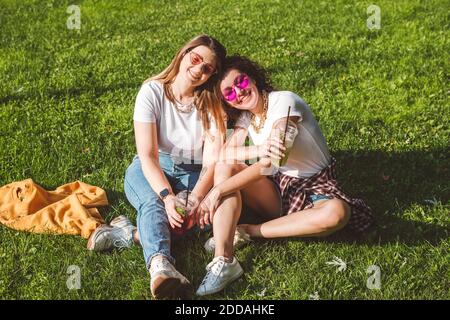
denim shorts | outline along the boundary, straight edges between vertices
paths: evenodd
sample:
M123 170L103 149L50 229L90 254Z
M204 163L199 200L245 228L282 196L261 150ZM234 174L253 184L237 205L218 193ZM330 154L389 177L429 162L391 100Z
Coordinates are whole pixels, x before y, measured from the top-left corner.
M334 197L324 195L322 194L311 194L309 195L309 199L312 203L322 200L328 200L333 198Z

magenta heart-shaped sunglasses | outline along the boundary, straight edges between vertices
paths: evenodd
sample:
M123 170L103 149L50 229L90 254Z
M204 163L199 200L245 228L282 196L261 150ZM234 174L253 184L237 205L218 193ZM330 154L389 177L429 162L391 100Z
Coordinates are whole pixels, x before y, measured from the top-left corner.
M245 74L241 74L235 78L234 83L231 88L229 87L225 89L222 93L225 100L229 102L230 102L234 101L237 97L236 87L237 88L241 90L246 89L249 85L249 77Z

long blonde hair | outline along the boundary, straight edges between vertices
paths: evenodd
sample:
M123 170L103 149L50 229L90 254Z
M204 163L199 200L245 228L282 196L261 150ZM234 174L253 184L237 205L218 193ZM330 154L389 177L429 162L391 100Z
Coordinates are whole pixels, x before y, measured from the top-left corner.
M203 128L208 132L210 128L210 121L209 114L211 114L221 135L224 136L226 131L224 111L221 102L215 94L214 89L215 84L219 81L219 76L222 72L222 68L226 55L226 49L219 41L207 35L199 35L186 43L177 53L167 68L160 73L149 78L144 83L154 80L160 81L163 85L164 92L169 101L175 104L175 98L170 90L170 86L179 72L181 60L186 54L196 47L201 46L206 46L214 53L216 60L216 72L210 76L208 80L194 90L194 103L200 113Z

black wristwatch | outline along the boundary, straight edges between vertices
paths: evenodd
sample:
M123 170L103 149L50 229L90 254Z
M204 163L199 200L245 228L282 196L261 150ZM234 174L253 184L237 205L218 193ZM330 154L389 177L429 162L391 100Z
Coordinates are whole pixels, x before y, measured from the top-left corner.
M159 195L162 201L163 199L163 202L165 198L170 194L171 194L169 190L166 188L164 188L159 194Z

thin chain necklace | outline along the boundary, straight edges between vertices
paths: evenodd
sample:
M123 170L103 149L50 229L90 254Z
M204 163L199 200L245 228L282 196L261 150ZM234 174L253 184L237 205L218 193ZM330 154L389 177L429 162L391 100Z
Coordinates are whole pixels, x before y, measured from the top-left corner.
M251 124L253 127L256 133L260 133L259 132L264 126L265 121L266 119L268 107L268 95L266 91L263 91L262 93L263 105L263 111L261 117L258 117L259 120L257 125L256 121L256 117L255 114L252 113L251 118Z
M180 102L176 99L174 94L173 92L172 85L169 85L169 89L171 94L175 101L174 105L177 111L183 113L191 113L195 106L195 98L192 102L185 104L184 104Z

